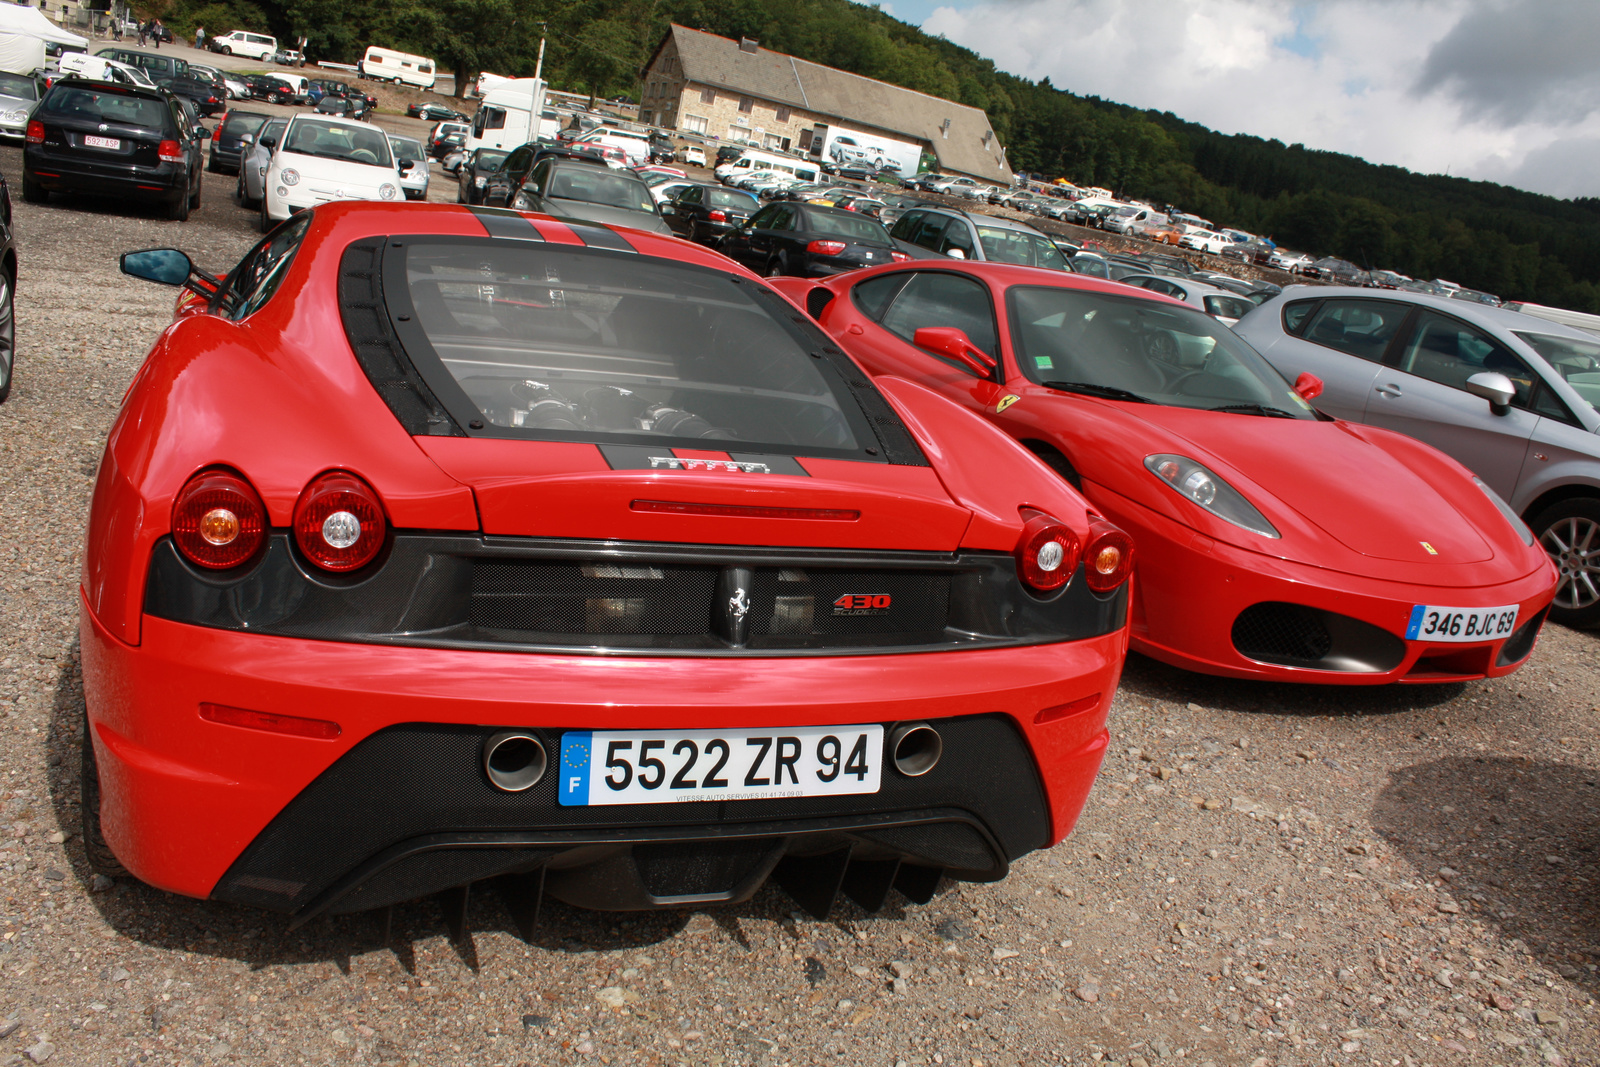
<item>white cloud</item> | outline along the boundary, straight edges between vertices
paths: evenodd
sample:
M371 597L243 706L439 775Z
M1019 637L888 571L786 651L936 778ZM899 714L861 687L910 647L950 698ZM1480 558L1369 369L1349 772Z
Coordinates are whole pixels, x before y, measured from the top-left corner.
M1249 133L1417 170L1512 181L1525 188L1563 196L1600 194L1600 170L1578 146L1600 137L1600 114L1553 106L1582 87L1594 92L1600 75L1563 62L1556 78L1531 74L1513 80L1526 119L1508 123L1504 109L1487 104L1521 62L1540 70L1539 42L1548 35L1525 33L1505 38L1507 56L1491 68L1479 63L1495 26L1505 26L1509 9L1558 4L1565 18L1542 23L1580 38L1600 36L1600 5L1570 0L1222 0L981 0L973 6L937 8L922 27L993 59L1001 68L1034 80L1048 76L1057 88L1178 115L1224 132Z

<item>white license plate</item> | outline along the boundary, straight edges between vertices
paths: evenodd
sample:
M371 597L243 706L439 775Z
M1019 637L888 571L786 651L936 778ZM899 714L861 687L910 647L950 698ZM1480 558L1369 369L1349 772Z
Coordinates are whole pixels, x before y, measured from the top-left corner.
M1510 636L1514 630L1519 610L1519 605L1474 609L1439 606L1415 605L1412 610L1405 639L1433 642L1481 642L1499 640Z
M93 135L85 135L83 141L86 146L109 149L121 149L121 139L104 137Z
M879 724L744 730L638 731L569 732L562 735L558 795L561 805L574 806L766 799L873 793L879 790L883 740Z

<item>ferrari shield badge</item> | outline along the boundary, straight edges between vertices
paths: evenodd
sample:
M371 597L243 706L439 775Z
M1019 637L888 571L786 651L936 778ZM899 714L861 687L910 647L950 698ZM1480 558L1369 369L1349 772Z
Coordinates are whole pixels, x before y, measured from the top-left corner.
M996 406L995 410L996 414L1003 412L1021 398L1014 394L1007 394L1000 399Z

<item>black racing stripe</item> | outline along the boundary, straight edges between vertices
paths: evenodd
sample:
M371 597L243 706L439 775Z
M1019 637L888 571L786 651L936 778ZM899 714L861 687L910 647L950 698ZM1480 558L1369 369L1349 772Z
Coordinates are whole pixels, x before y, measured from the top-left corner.
M528 219L519 213L508 209L479 206L472 206L468 209L475 215L491 237L516 239L532 241L544 241L543 237Z
M622 236L611 229L591 222L567 217L558 217L561 222L565 224L583 241L586 246L628 252L638 252Z

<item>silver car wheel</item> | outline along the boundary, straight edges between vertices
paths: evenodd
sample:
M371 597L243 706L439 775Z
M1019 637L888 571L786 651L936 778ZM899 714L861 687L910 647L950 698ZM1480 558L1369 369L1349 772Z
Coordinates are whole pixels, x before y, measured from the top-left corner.
M1555 606L1568 609L1586 609L1600 602L1600 523L1583 516L1568 516L1559 520L1542 534L1541 543L1560 573L1554 600Z

